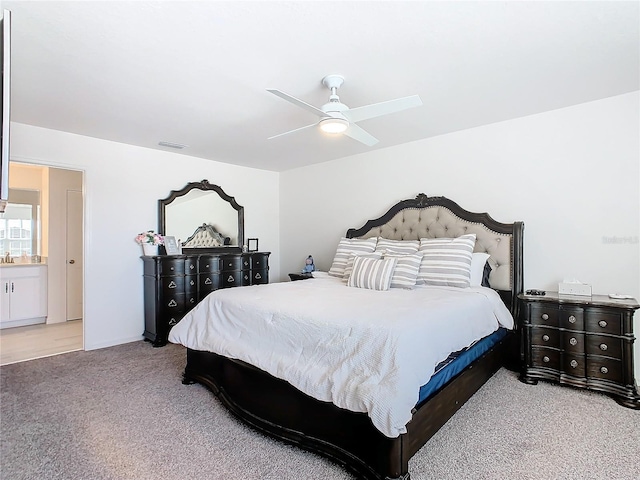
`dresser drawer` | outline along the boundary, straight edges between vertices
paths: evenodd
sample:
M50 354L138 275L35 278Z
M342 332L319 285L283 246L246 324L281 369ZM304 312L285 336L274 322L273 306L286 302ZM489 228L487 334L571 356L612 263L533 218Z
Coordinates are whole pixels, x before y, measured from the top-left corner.
M586 352L589 354L605 356L620 359L622 356L622 346L623 340L620 338L606 336L592 335L587 335L587 339Z
M589 355L587 358L587 376L589 377L612 381L620 384L623 380L622 362L621 361L610 358Z
M265 269L261 270L257 270L259 271L253 270L251 272L252 275L251 282L252 285L265 284L269 283L269 273L268 269Z
M190 256L185 259L185 274L188 275L193 275L197 274L198 268L198 261L197 257L194 256Z
M541 367L548 368L556 370L560 370L560 351L551 349L534 347L532 349L532 366L537 367Z
M558 326L559 309L556 305L541 303L537 303L533 304L530 304L530 323L533 325L540 325L556 327Z
M179 275L183 275L185 271L185 262L183 257L176 258L168 257L166 258L162 258L158 260L158 268L160 276Z
M536 346L556 348L560 348L561 342L561 332L556 329L544 327L531 327L531 340L532 346Z
M586 313L586 330L595 333L604 333L616 335L622 335L622 326L621 315L617 313L608 312L604 310L594 309L589 309Z
M216 272L220 271L220 256L211 256L205 255L199 257L198 262L198 273Z
M198 286L199 298L202 299L208 293L219 288L220 288L220 273L209 273L207 274L198 274Z
M251 268L251 255L249 254L243 254L242 257L242 261L241 259L242 264L241 266L242 270L250 270Z
M244 276L245 272L239 271L226 271L222 272L221 276L222 278L221 283L221 287L224 288L249 285L251 283L245 283Z
M263 269L268 268L268 259L269 253L256 253L251 256L251 268L254 270Z
M163 297L169 298L175 296L175 295L184 293L184 276L168 276L164 277L160 277L160 281L161 289Z
M559 310L559 323L558 323L561 328L575 330L584 330L584 318L583 309L578 307L573 307L561 306Z
M242 255L236 255L232 256L228 255L226 256L221 256L222 270L226 272L227 271L242 270Z
M175 295L168 295L163 298L161 304L159 305L160 309L160 315L164 317L176 316L184 313L185 307L185 294L177 294Z
M197 284L198 276L196 275L188 275L184 277L184 290L186 295L188 296L192 294L195 295L197 294Z

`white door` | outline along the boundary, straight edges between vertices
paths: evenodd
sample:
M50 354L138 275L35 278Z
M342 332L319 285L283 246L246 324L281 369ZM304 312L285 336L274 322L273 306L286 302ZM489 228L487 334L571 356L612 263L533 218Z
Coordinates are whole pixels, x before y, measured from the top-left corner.
M83 240L83 215L82 192L77 191L67 190L66 254L66 290L67 294L66 305L66 321L70 320L81 319L83 315Z

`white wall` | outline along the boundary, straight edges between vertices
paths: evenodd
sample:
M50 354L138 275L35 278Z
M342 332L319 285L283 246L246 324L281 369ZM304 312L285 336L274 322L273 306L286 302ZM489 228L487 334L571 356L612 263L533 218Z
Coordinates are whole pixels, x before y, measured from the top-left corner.
M580 105L472 129L285 172L280 177L282 273L295 272L302 268L307 255L312 254L318 269L328 270L339 238L351 227L361 227L366 220L380 216L394 203L421 193L447 196L468 210L489 213L500 222L525 221L525 288L556 290L558 282L569 276L593 285L594 294L625 293L640 299L640 157L639 93L635 92ZM636 344L636 374L640 379L640 344ZM640 314L636 314L636 336L640 335ZM604 239L614 237L625 243L607 243Z
M261 251L271 251L271 275L276 280L279 276L279 224L277 210L279 199L279 177L277 173L241 167L165 152L141 148L12 122L12 161L47 165L85 171L85 308L84 321L86 349L93 349L141 339L144 327L141 249L134 241L135 234L148 229L157 229L157 200L166 197L170 191L181 188L189 182L205 179L219 185L245 208L245 232L247 237L259 237Z

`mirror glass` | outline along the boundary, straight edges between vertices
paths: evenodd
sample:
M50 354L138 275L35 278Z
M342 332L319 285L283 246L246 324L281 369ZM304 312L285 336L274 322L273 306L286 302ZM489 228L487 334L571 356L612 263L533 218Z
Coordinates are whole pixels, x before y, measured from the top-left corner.
M200 182L192 182L179 191L174 191L165 199L159 200L159 232L165 235L174 236L180 245L186 242L198 228L204 225L211 225L221 235L230 239L227 245L219 247L196 247L182 249L186 253L193 249L200 251L216 251L230 249L240 249L244 240L244 210L242 206L238 205L234 198L227 195L219 186L211 184L206 180Z

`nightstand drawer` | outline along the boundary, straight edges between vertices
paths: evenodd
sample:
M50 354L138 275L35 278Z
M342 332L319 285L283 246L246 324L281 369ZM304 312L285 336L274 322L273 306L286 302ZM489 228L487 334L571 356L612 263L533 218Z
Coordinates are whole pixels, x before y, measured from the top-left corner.
M584 330L584 317L582 308L570 307L562 306L559 311L559 327L561 328L575 330Z
M586 377L586 359L585 355L575 355L569 354L565 352L563 356L562 364L564 373L577 377Z
M585 354L585 337L584 333L580 332L573 332L568 330L563 332L563 339L562 344L565 351L568 352Z
M549 369L559 370L560 366L560 351L551 349L534 347L532 349L532 366L538 367L551 368Z
M603 357L595 356L587 356L587 376L607 380L618 383L623 381L622 365L621 361Z
M606 333L614 335L620 335L622 327L620 314L596 309L591 309L586 312L586 329L591 332L596 333Z
M592 335L588 335L587 338L586 352L589 354L599 355L619 359L622 357L622 344L623 340L619 338L604 336Z
M532 346L536 346L556 348L560 348L561 342L561 338L560 331L556 329L549 328L543 327L532 327L531 332L531 340Z
M540 325L556 327L558 326L559 309L555 306L542 303L538 304L530 304L530 321L532 325Z

